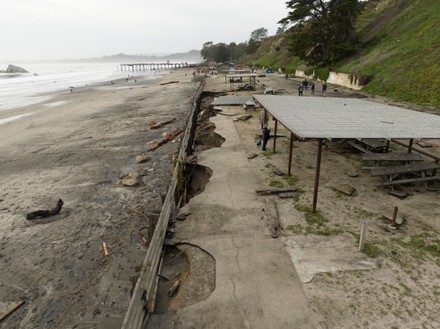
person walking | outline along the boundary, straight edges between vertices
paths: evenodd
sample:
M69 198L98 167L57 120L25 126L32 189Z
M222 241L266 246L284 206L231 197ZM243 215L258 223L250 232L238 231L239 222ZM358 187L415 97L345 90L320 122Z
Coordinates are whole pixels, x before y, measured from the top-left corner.
M259 119L260 127L262 135L262 150L266 152L266 146L269 138L270 132L268 128L269 114L264 108L260 113ZM260 140L257 144L259 147L261 144Z
M325 81L324 84L322 86L322 96L325 96L327 88L327 85Z
M270 128L269 130L268 125L267 123L263 125L262 132L262 150L264 151L268 150L266 148L268 140L269 140L270 136Z
M303 96L303 86L301 83L298 88L298 96Z
M304 79L302 82L303 87L306 91L308 88L308 83L307 79Z
M315 85L312 81L311 84L311 95L315 95Z

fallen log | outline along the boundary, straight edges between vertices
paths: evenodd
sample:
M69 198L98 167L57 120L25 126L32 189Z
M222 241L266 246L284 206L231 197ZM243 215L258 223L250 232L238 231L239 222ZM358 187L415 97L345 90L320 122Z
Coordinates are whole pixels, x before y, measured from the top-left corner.
M20 300L20 301L16 303L8 309L1 315L0 316L0 323L3 320L15 311L25 303L25 301L24 300Z
M299 189L296 188L277 188L273 189L268 189L256 190L256 193L262 195L269 195L282 193L295 192Z
M253 115L243 115L239 117L233 119L234 122L239 121L245 121L253 117L251 116Z
M218 112L219 115L228 116L235 116L239 114L237 113L228 113Z
M171 134L162 140L157 143L151 148L147 151L154 151L160 147L161 146L167 143L175 138L180 135L183 131L182 129L178 129Z
M169 120L161 122L152 121L148 123L151 129L157 129L162 127L168 124L172 123L176 121L176 118L174 118Z
M160 85L166 85L175 83L179 83L179 81L170 81L168 82L160 83Z

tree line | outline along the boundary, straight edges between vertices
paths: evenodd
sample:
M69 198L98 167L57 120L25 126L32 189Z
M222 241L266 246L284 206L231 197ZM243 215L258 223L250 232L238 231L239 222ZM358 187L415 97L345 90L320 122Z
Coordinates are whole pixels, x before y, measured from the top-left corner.
M365 6L366 0L291 0L286 2L288 12L287 16L279 21L280 26L277 33L285 33L289 41L289 50L296 56L302 59L306 64L327 67L356 52L360 45L355 29L358 18ZM252 32L249 40L238 44L233 42L228 45L224 43L215 44L211 41L204 44L201 53L203 59L223 63L221 62L237 61L245 55L254 53L258 48L264 39L268 38L267 29L261 28Z
M237 44L233 42L229 44L221 43L215 44L211 41L204 43L201 52L202 57L206 60L213 61L218 63L233 62L245 55L254 53L260 45L262 41L268 37L268 30L265 28L259 28L251 33L250 40Z

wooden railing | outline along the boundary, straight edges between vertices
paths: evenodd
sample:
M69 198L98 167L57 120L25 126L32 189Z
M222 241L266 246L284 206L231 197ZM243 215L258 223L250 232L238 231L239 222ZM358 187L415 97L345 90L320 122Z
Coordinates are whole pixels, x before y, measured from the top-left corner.
M149 309L154 294L159 264L161 258L164 241L170 217L177 209L176 190L178 183L178 179L179 169L174 171L169 189L165 198L159 218L140 272L138 280L135 286L123 324L122 329L144 329L149 319L149 315L153 310ZM179 164L184 165L187 157L192 150L194 143L194 138L199 106L204 85L201 84L194 99L190 115L180 147L178 158L175 163L177 169Z

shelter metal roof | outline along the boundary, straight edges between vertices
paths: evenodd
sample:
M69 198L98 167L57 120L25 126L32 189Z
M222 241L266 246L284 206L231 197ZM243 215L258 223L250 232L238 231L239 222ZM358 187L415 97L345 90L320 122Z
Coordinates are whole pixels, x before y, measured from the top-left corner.
M226 73L232 73L230 74L237 73L248 73L252 71L249 69L230 69L228 70L221 70Z
M256 73L240 73L238 74L227 74L226 77L230 78L251 77L249 78L253 77L257 77L259 75Z
M302 139L321 138L325 139L346 138L385 138L389 139L426 138L440 138L440 116L410 110L360 99L344 98L286 96L266 95L252 95L255 99L283 125L298 137Z
M253 100L252 96L221 96L217 98L210 104L213 106L219 106L238 105L242 105L248 102L249 101Z

